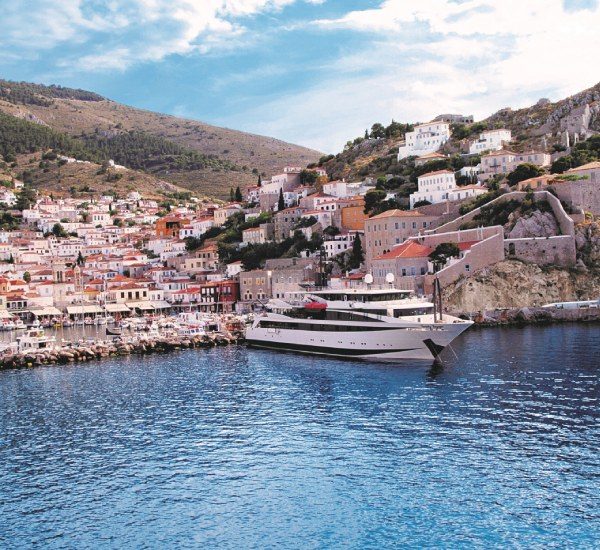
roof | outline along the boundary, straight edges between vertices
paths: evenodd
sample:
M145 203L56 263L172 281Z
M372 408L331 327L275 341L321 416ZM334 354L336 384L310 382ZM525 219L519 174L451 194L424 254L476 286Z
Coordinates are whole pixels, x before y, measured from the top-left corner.
M595 161L588 163L578 167L570 169L567 172L571 173L574 172L585 170L600 169L600 161Z
M454 172L450 170L444 169L443 170L439 170L431 172L429 172L418 177L420 178L444 174L454 174Z
M381 213L370 218L368 220L379 219L383 219L393 217L417 217L425 215L416 210L408 210L392 209L394 210L389 210Z
M447 157L446 156L440 153L436 152L432 152L418 157L417 160L429 159L434 158L441 158L445 159Z
M404 258L424 258L429 256L433 252L433 248L422 245L415 241L409 240L391 250L390 251L375 258L375 260L382 260Z
M479 243L481 241L467 241L465 242L461 242L455 243L461 252L462 251L469 250L472 246Z
M518 154L512 151L508 150L498 150L500 151L495 151L490 153L486 155L484 155L484 157L501 156L510 155L517 156Z

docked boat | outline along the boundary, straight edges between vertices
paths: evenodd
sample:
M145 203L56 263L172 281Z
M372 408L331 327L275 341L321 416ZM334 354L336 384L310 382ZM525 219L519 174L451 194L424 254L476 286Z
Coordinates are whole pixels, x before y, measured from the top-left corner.
M55 345L55 337L47 336L44 330L40 328L35 329L29 329L16 339L18 351L23 352L45 349L52 349Z
M207 334L203 326L197 325L181 325L177 330L177 335L181 337L193 337L204 336Z
M428 360L438 357L445 347L471 326L473 322L441 313L441 303L435 304L415 297L411 291L388 289L383 290L365 289L346 289L317 291L305 294L300 301L271 300L267 305L267 311L260 315L256 315L252 326L246 329L246 342L253 347L293 351L339 357L350 357L381 360L419 359Z

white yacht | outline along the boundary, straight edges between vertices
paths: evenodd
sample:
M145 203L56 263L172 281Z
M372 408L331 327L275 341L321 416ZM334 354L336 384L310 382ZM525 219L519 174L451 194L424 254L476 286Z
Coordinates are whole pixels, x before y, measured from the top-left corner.
M257 315L251 327L246 329L246 342L253 347L275 349L333 356L383 360L416 359L430 360L438 357L444 348L474 323L445 314L439 315L442 306L413 297L413 292L393 289L378 290L366 289L346 289L342 290L325 290L306 293L301 301L271 300L267 305L267 311L261 315Z

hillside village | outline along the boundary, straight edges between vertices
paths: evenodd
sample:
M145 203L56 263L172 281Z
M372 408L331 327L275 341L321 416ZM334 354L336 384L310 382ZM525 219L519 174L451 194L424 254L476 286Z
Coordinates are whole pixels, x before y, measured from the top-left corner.
M557 130L520 140L506 127L483 128L468 115L445 114L423 124L405 126L392 154L399 172L348 180L334 177L332 155L306 166L282 166L277 174L255 174L255 185L231 187L229 202L199 197L167 187L159 196L123 186L122 174L130 169L112 162L103 167L114 183L101 193L52 193L23 180L23 160L5 157L0 178L0 318L3 329L36 319L46 324L84 316L90 323L100 315L119 317L189 310L247 312L273 298L284 299L317 287L353 288L368 284L377 287L393 286L429 296L436 277L447 290L459 287L464 298L465 285L500 265L505 273L507 265L537 266L544 274L559 270L584 277L598 270L600 258L600 137L596 128L598 97L576 114ZM528 305L539 305L549 299L598 298L599 284L563 292L549 284L545 292L530 291ZM30 154L25 162L40 162L46 168L75 165L79 159L48 150ZM470 297L451 304L459 313L504 306L502 295L483 302ZM346 150L384 141L386 134L366 136Z

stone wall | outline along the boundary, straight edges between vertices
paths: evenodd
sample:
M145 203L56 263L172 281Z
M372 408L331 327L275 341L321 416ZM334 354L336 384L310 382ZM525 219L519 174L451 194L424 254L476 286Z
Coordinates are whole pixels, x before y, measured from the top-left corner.
M453 283L462 277L470 277L474 272L504 260L504 240L501 232L497 232L482 241L475 244L466 252L462 258L441 270L435 275L428 275L425 282L425 292L430 293L432 289L433 280L438 277L443 288ZM447 240L440 242L451 242Z
M575 238L570 235L534 238L526 238L506 239L503 243L507 259L516 259L534 263L542 266L551 265L566 267L573 267L576 263L576 247Z
M600 182L596 182L583 179L574 181L558 181L553 183L552 187L556 192L559 198L564 202L575 207L579 207L596 215L600 215Z
M566 267L574 266L576 262L576 252L575 225L573 219L567 214L558 198L546 191L533 192L535 202L547 201L551 207L555 218L559 226L561 235L536 238L505 239L504 248L508 257L536 263L540 265L554 265ZM427 232L434 235L440 233L455 231L465 223L474 219L480 213L481 207L442 226ZM512 200L522 201L526 196L527 192L513 192L502 195L487 205L500 204ZM469 231L489 230L497 231L498 227L473 229ZM460 233L467 234L466 230Z
M550 205L563 235L574 235L574 222L565 211L560 202L555 196L546 191L533 192L535 202L547 201ZM434 229L428 231L425 233L440 233L452 231L456 231L464 224L474 219L481 211L481 207L470 212ZM498 204L513 200L517 200L522 201L528 193L515 191L502 195L483 206L488 206Z

